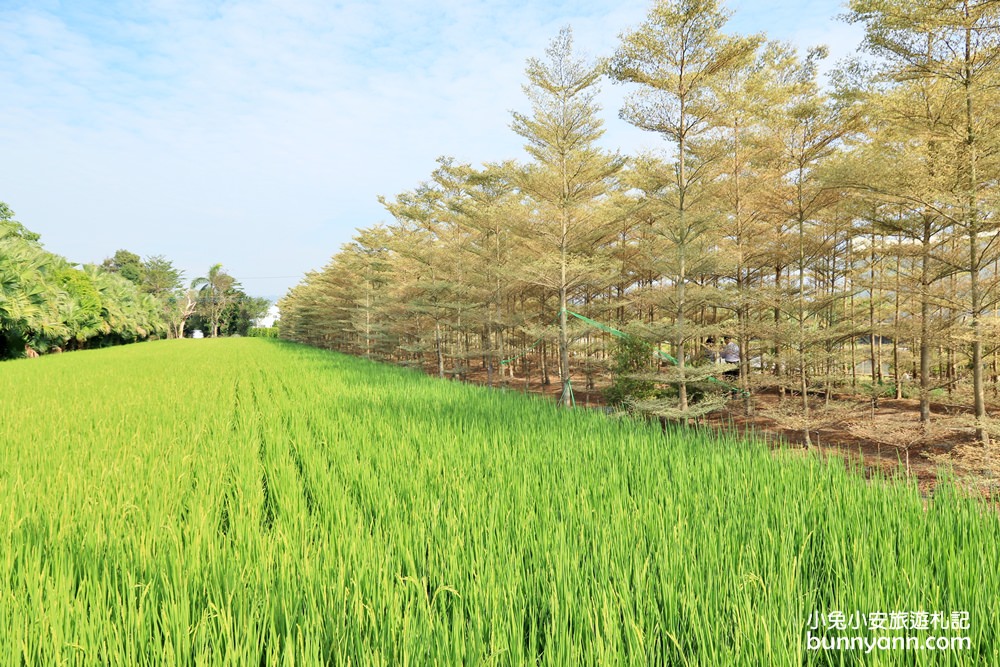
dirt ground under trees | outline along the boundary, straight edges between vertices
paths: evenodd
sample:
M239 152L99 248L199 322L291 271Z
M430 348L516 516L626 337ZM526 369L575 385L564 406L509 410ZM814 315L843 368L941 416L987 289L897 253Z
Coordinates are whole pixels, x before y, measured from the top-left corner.
M852 464L862 464L866 476L908 475L913 477L924 494L931 494L940 472L951 468L958 478L992 500L1000 501L1000 480L996 477L1000 466L1000 444L986 451L976 442L969 408L937 402L931 404L932 418L929 429L923 429L919 422L919 401L914 399L879 398L875 405L869 395L834 394L829 400L819 395L810 397L810 447L820 455L839 455ZM702 418L699 424L717 429L729 429L763 438L774 446L784 443L805 449L801 396L788 392L783 398L775 388L763 388L753 393L751 414L745 414L743 399L735 397L721 410ZM494 376L494 385L513 390L545 395L557 400L561 391L557 375L548 386L535 379L526 383L523 377L502 377ZM588 391L585 377L573 377L574 396L578 407L601 409L606 407L601 384ZM486 372L477 370L468 375L467 380L477 384L487 384ZM1000 413L1000 405L992 405L990 413Z

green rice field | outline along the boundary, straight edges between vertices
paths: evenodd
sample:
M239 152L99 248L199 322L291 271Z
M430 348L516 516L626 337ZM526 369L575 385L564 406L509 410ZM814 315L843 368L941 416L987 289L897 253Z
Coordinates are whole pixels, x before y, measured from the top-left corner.
M842 464L735 439L675 431L583 410L565 411L540 398L463 385L306 347L261 338L163 341L0 364L0 665L734 665L1000 665L1000 517L944 482L929 499L904 482L869 482ZM968 613L968 629L890 631L863 627L845 633L874 640L881 636L968 636L969 646L945 650L812 649L807 639L815 613Z

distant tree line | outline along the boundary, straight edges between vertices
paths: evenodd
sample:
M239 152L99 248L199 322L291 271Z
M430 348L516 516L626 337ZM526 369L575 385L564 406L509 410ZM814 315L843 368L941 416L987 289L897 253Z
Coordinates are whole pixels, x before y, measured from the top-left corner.
M0 359L115 345L162 337L181 337L188 325L202 326L213 335L245 335L255 319L267 312L268 301L247 296L236 281L217 265L185 288L182 273L161 255L143 259L128 250L120 250L101 264L76 265L42 247L39 236L17 221L8 205L0 201Z
M865 27L864 55L836 70L827 89L818 84L823 48L801 55L786 44L723 32L728 15L715 0L659 1L642 25L624 34L610 59L591 62L574 55L570 30L561 31L543 58L528 60L526 85L531 111L513 115L512 129L524 138L528 160L473 166L442 158L429 179L413 190L382 200L394 220L361 230L323 269L310 274L282 300L282 337L374 358L432 368L440 375L464 376L480 368L489 383L515 376L563 383L563 403L570 402L573 376L591 384L610 368L613 336L572 316L575 312L631 334L676 358L676 364L651 363L644 379L666 388L650 411L683 419L698 415L708 403L691 400L720 369L705 369L711 341L732 335L742 351L736 382L749 412L755 391L774 390L799 410L807 443L815 399L844 391L919 397L922 423L929 423L934 395L969 402L980 442L989 442L986 394L1000 395L997 348L1000 343L998 205L1000 163L1000 3L988 1L852 0L848 19ZM667 153L624 157L598 148L603 129L594 94L603 78L630 86L620 117L666 141Z

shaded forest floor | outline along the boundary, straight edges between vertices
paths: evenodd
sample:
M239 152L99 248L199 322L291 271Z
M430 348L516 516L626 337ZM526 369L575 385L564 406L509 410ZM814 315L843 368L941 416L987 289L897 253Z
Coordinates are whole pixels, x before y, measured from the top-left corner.
M810 446L821 455L838 455L852 464L862 463L866 477L911 474L924 494L931 494L941 471L953 467L958 475L993 499L1000 498L1000 486L995 474L1000 467L995 451L990 453L993 463L992 471L984 469L981 462L969 460L969 451L978 459L983 449L977 445L969 408L941 403L931 403L932 421L929 430L922 429L919 422L919 401L915 399L880 398L875 406L868 395L836 394L828 401L822 396L810 396ZM761 388L752 395L752 411L747 415L742 398L734 398L723 409L702 418L700 424L716 429L734 429L738 432L763 438L774 446L786 443L805 452L805 439L801 396L787 393L783 399L775 388ZM523 377L497 377L493 384L509 389L544 395L558 401L561 389L556 378L547 386L536 380L526 383ZM572 378L577 406L600 409L606 407L602 385L587 391L585 377ZM473 371L466 380L477 384L487 384L486 371ZM1000 406L992 405L989 412L1000 413Z

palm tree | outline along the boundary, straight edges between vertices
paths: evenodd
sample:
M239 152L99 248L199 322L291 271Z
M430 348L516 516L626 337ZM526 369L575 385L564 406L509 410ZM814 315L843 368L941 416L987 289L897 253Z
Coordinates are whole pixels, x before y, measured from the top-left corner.
M220 262L211 267L207 276L194 279L191 284L191 288L199 290L199 298L212 326L212 337L218 337L219 323L222 312L232 299L231 293L236 284L235 279L223 270Z
M54 256L42 250L40 246L16 236L6 236L0 239L0 335L4 339L3 346L21 340L33 348L46 347L46 336L62 337L64 332L58 327L54 304L50 301L56 296L51 286L46 280L46 275L54 260Z

